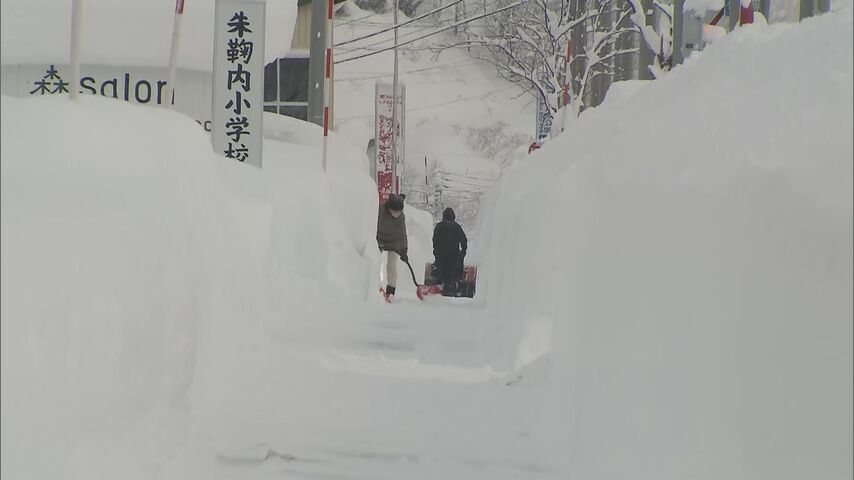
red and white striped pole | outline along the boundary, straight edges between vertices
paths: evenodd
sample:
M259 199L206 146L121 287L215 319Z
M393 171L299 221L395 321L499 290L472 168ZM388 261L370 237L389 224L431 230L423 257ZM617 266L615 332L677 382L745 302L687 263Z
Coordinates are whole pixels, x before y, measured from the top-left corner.
M326 40L326 50L325 57L326 61L325 70L324 90L323 147L323 156L322 163L323 171L326 172L327 166L327 153L329 125L329 111L331 94L330 89L331 89L332 53L333 39L332 41L333 27L333 0L327 0L327 9L326 32L325 38Z
M168 108L174 108L174 99L176 76L177 56L181 33L181 21L183 14L185 0L176 0L175 15L174 14L173 31L169 62L169 70L167 83L168 93L166 103Z
M753 0L749 1L742 1L741 6L739 20L740 25L752 24L754 21L754 13ZM747 5L744 4L747 3Z
M565 123L568 109L570 108L570 101L571 73L570 67L571 61L571 36L567 42L567 46L564 69L564 74L563 109L561 123L561 132L565 131Z
M569 100L570 73L571 42L571 37L567 42L567 47L565 59L564 72L564 80L563 103L565 107L568 106Z

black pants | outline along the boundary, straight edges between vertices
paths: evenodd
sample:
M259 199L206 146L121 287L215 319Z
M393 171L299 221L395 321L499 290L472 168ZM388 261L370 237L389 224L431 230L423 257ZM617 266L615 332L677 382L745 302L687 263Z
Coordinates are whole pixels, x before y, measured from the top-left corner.
M436 258L439 280L443 287L442 291L442 295L447 296L456 296L459 288L458 284L462 274L460 267L460 255L451 255L449 256L441 256Z

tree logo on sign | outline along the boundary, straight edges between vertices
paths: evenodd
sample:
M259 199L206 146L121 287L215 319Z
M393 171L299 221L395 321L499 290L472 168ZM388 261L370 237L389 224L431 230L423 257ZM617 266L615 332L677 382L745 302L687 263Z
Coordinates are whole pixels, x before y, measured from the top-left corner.
M67 93L69 84L62 79L54 65L50 65L42 79L32 83L36 86L30 93L32 95L36 94L43 95L48 94Z

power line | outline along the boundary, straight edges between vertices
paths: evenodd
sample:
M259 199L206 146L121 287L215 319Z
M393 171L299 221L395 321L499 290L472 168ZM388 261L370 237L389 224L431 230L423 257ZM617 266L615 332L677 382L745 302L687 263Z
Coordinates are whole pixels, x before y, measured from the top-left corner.
M408 32L403 36L409 38L431 28L443 27L447 25L446 23L435 23L433 24L429 24L419 29L412 32ZM353 51L362 49L367 50L371 50L370 47L384 44L392 40L390 39L384 39L346 51ZM390 28L373 33L360 38L368 38L375 35L386 32L394 28L393 26ZM490 2L484 5L484 9L497 3L502 0L491 0ZM404 23L403 25L424 17L423 14L422 16ZM340 43L337 45L342 45L353 42L354 40ZM460 0L448 5L449 6L456 5Z
M439 29L428 34L413 39L406 42L372 52L336 61L333 63L338 64L343 63L378 54L388 50L415 42L422 39L470 22L488 16L519 6L527 2L529 0L520 0L520 1L494 11L480 14Z
M458 84L459 80L454 79L450 80L431 80L410 82L406 82L406 84L411 86L414 85L428 85L447 84L454 83ZM345 79L339 81L348 82L356 82L366 80L364 79Z
M424 152L436 156L444 156L467 157L471 157L484 158L482 155L474 153L466 154L457 153L441 152L429 151L425 150ZM415 149L411 151L416 151Z
M406 111L415 111L433 108L437 107L474 99L484 99L490 95L513 88L518 87L514 84L503 88L480 94L468 97L460 98L452 101L409 109Z
M473 96L460 98L447 102L436 104L413 108L406 108L407 112L429 109L475 99L484 99L490 95L513 88L518 87L515 85L508 85L510 86ZM346 117L336 117L337 121L351 120L361 118L373 117L375 114L366 114L364 115L358 115Z
M409 52L416 51L435 50L435 48L430 46L411 46L397 49L400 51L405 51ZM347 48L349 47L344 47L340 49L336 48L335 52L354 52L362 50L374 51L378 51L380 49L370 48L355 47Z
M377 50L370 48L378 45L385 44L393 39L384 39L360 47L356 47L348 51L363 50ZM412 32L404 33L404 37L408 38L419 33L436 27L426 26ZM382 33L381 31L377 33Z
M417 69L402 71L399 73L405 74L421 72L434 69L453 67L464 65L481 65L486 63L479 61L462 61L454 63L436 65ZM390 73L371 71L367 71L365 72L356 72L354 73L373 74L369 76L349 77L342 75L335 76L337 80L366 80L386 77L393 75Z
M406 25L402 24L398 26L401 28L418 28L424 26L440 27L448 24L445 22L437 22L423 23L423 22L417 25ZM391 26L393 27L394 23L384 22L362 22L361 25L362 26L384 27ZM485 28L486 26L477 25L471 27Z
M476 186L480 186L485 183L483 182L490 183L494 180L492 176L485 177L481 176L477 176L470 174L466 175L460 174L440 173L439 176L443 181L464 183Z
M380 15L379 11L356 19L351 19L351 20L335 25L338 27L347 25L361 20L375 16Z
M377 35L411 23L462 2L464 0L456 0L456 1L444 6L438 8L402 23L397 24L382 30L359 37L335 44L335 47L351 43Z
M451 187L452 186L458 189L464 189L467 191L477 192L488 188L491 183L487 184L476 184L467 182L457 181L458 182L447 181L443 179L442 184L447 187Z

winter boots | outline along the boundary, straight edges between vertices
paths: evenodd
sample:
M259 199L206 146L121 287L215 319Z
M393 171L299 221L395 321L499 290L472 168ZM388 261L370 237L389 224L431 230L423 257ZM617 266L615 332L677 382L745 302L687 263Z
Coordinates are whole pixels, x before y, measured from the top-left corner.
M390 303L391 301L391 297L394 295L395 291L395 287L390 286L386 286L384 290L381 286L379 289L380 294L382 295L386 303Z
M458 286L456 280L452 280L446 279L442 285L442 296L449 297L455 297L459 296L459 291Z

